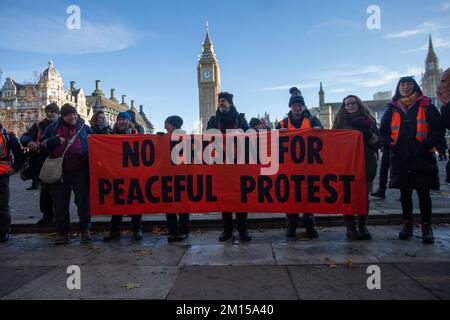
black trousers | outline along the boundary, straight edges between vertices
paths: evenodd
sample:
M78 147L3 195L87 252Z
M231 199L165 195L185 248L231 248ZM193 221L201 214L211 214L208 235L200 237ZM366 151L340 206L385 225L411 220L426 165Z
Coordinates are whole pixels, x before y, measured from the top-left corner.
M390 151L388 148L384 148L382 154L381 164L380 168L379 187L380 190L386 190L387 188L388 181L388 177L390 165Z
M289 214L285 215L287 216L289 228L298 228L299 221L300 219L300 215L298 214ZM303 217L303 223L305 227L314 226L315 224L315 220L314 215L310 214L304 214Z
M446 182L449 183L450 183L450 159L448 163L447 162L446 171Z
M69 172L63 172L63 181L61 182L55 183L50 186L50 192L54 205L57 231L62 234L67 234L71 231L70 212L70 200L72 191L74 192L75 198L75 203L77 207L80 224L80 231L86 231L89 229L91 220L90 214L89 197L89 180L87 172L82 170Z
M0 233L2 234L10 232L11 220L9 202L10 198L9 179L6 175L0 175Z
M189 232L189 222L190 218L189 214L166 214L168 230L169 230L169 234L173 235L182 234L188 234Z
M53 202L50 191L50 184L40 183L40 210L44 217L45 218L50 221L53 221L54 217L54 209Z
M247 232L248 228L247 219L248 221L248 213L236 213L236 217L237 227L239 233L243 233ZM225 233L230 234L233 232L233 217L231 212L225 212L227 213L222 213L222 218L223 222L224 230Z
M111 232L120 232L120 228L123 220L123 216L121 215L113 215L111 221ZM135 232L140 231L142 228L142 215L133 215L131 216L132 226L132 230Z
M420 210L422 218L422 222L427 223L432 223L432 201L430 191L429 189L418 189L417 192L419 198L419 202ZM401 201L404 218L405 220L412 221L413 217L413 200L412 198L413 190L407 189L401 189Z

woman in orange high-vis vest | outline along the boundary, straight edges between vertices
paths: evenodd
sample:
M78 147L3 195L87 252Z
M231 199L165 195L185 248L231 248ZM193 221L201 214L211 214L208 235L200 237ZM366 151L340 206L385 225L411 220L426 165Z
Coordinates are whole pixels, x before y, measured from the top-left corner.
M289 106L291 110L286 118L279 122L276 129L283 131L301 129L308 129L313 128L317 130L322 130L323 127L319 119L311 115L306 106L305 101L299 89L294 87L290 89L291 99L290 97ZM315 220L313 214L303 214L303 221L306 231L306 237L312 239L320 237L315 228ZM288 229L286 235L289 238L296 238L299 219L299 214L287 214L288 224Z
M394 98L389 104L381 122L380 130L384 143L391 149L391 160L390 189L401 189L401 200L404 219L404 226L399 235L400 239L407 240L413 237L413 208L412 194L415 189L419 198L422 221L422 239L425 244L434 244L434 238L432 228L432 203L430 190L440 190L439 173L435 151L444 134L439 112L428 97L423 96L421 89L413 77L406 77L399 80Z
M18 172L23 164L24 160L24 156L22 148L18 140L13 133L6 131L0 123L0 244L9 240L11 220L9 202L10 195L9 186L9 177ZM12 161L12 155L14 155L14 161Z
M357 230L353 215L346 215L344 218L347 230L347 238L349 241L358 240L371 240L372 237L367 228L369 209L369 203L368 194L373 190L373 182L377 174L377 160L376 155L379 149L383 146L383 142L380 136L376 121L372 115L368 107L363 104L359 97L351 95L345 98L336 116L333 127L334 130L356 130L361 132L364 140L364 154L366 167L367 201L367 207L365 212L361 212L358 218L358 228Z

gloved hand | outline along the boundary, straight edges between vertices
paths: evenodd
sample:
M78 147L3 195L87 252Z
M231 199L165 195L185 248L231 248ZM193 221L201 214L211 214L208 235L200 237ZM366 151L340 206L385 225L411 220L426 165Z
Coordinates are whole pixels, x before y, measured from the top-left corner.
M165 134L164 132L157 132L157 135L162 136L166 135Z

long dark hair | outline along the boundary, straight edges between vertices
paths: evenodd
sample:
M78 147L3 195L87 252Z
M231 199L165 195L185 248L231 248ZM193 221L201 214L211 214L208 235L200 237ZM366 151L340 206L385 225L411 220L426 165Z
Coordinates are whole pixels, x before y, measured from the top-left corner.
M355 98L356 101L358 106L358 113L371 119L372 123L376 126L376 120L372 114L372 113L368 107L364 104L360 98L354 95L349 95L343 99L342 103L337 114L333 125L333 129L341 129L346 127L349 125L347 117L348 113L346 109L345 108L345 101L350 98Z
M90 121L91 128L92 127L96 127L97 125L98 118L100 114L106 115L105 114L104 112L100 110L101 111L96 111Z
M396 91L394 97L393 96L393 101L397 101L401 99L402 97L400 94L400 85L403 83L413 83L415 91L413 91L419 95L417 96L423 96L423 93L419 85L416 80L412 77L404 77L400 79L397 85Z

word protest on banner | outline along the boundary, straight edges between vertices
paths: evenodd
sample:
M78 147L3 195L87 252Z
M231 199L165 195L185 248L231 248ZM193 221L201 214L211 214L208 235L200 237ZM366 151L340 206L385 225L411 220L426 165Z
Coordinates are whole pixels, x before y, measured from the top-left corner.
M222 212L342 214L365 214L367 209L364 146L362 136L359 132L342 130L334 131L309 129L286 132L275 131L258 133L252 132L243 133L235 132L224 135L218 131L209 131L204 135L177 134L167 135L96 135L89 137L89 148L91 209L93 215L121 215L171 213L199 213Z

